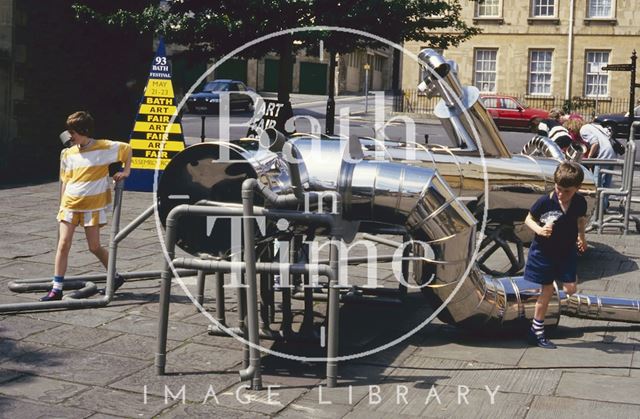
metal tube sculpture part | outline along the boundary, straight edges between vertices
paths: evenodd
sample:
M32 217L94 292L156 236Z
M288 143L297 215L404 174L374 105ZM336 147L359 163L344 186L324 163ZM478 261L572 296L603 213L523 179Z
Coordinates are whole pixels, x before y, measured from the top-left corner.
M480 100L479 90L472 86L462 87L456 73L456 65L431 49L424 49L419 54L419 58L427 70L427 76L422 84L428 95L442 98L433 112L441 121L455 147L451 148L439 145L424 146L414 143L382 142L371 139L360 139L367 157L374 158L377 148L384 147L385 155L399 161L437 169L449 185L467 204L478 218L483 212L486 200L488 204L488 221L504 224L516 224L515 232L520 241L529 242L533 234L527 229L520 228L532 204L540 195L553 189L553 175L558 162L565 159L564 153L552 140L545 137L536 136L525 145L525 154L513 155L508 151L492 118ZM587 198L590 208L594 207L596 185L594 176L584 167L584 179L580 192ZM489 197L484 197L484 175L486 171L489 185ZM541 155L548 158L532 158Z
M416 283L431 285L423 288L432 303L438 305L447 300L455 287L460 288L439 316L442 320L460 325L477 326L481 325L508 326L532 317L539 286L517 277L495 278L483 274L474 266L468 267L475 247L476 219L436 171L400 163L366 160L352 151L357 149L345 141L320 141L311 137L297 137L294 143L299 155L302 182L308 191L338 191L343 198L343 216L355 224L367 220L403 226L414 240L429 243L435 257L417 253L423 259L413 264ZM158 190L160 215L166 214L176 203L168 197L178 195L189 195L190 204L205 199L221 201L233 201L232 190L248 177L256 177L279 193L290 191L282 156L264 150L236 152L232 163L211 158L220 155L220 144L206 143L189 147L175 157L165 170ZM558 291L557 299L550 304L547 324L558 324L560 314L596 319L640 322L639 301L580 295L569 297ZM227 246L228 233L215 226L209 229L189 231L178 229L178 244L195 254L216 252ZM278 233L267 228L267 235Z
M363 153L366 143L338 138L321 140L311 136L298 136L293 140L300 179L292 181L285 155L259 147L259 143L244 142L251 150L227 143L207 143L189 147L175 157L166 168L158 189L160 219L179 203L195 203L202 199L239 204L241 183L247 178L257 178L265 189L279 195L291 194L295 185L302 185L307 192L338 192L341 196L343 217L352 222L352 231L344 239L352 238L362 220L402 226L413 240L428 243L433 254L428 256L424 246L414 247L414 277L426 295L434 305L449 301L439 315L442 320L456 324L474 326L482 325L509 326L532 317L540 286L518 277L497 278L482 274L477 267L469 265L473 258L476 236L476 220L466 204L468 195L477 200L475 207L480 209L488 199L490 216L496 219L523 220L532 202L553 187L553 173L558 161L527 156L512 156L502 141L493 121L479 100L478 90L472 87L462 87L447 61L431 50L423 50L419 56L433 71L426 81L428 90L443 97L436 111L458 147L453 149L411 150L413 158L409 160L406 146L387 144L386 153L405 162L378 161ZM639 301L580 295L567 296L559 291L547 314L547 324L558 323L560 314L596 319L640 322ZM228 226L196 224L195 220L178 229L178 245L192 254L228 251L230 242ZM595 189L592 177L587 171L581 192L591 198ZM485 170L489 181L489 197L483 198ZM278 232L267 227L267 238L276 236ZM185 197L179 202L170 197ZM220 159L225 153L232 159Z

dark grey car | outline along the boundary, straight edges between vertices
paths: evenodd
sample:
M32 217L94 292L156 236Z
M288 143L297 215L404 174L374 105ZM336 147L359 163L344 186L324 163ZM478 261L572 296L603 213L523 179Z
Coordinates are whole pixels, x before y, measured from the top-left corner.
M627 113L609 114L597 115L594 120L602 125L611 127L613 133L616 138L623 138L627 139L629 137L630 123L629 125L628 111ZM640 105L634 108L634 121L640 121ZM636 139L640 139L640 133L636 134Z
M211 81L206 83L202 90L189 96L186 105L188 112L193 113L216 113L219 111L220 95L228 91L231 109L236 109L251 110L253 107L253 99L247 94L251 91L242 81L223 79Z

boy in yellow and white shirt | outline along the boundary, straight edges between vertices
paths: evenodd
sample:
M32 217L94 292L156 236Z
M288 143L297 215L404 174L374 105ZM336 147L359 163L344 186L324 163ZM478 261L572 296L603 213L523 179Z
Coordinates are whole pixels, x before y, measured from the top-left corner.
M59 239L56 253L53 284L51 291L40 301L53 301L62 299L62 288L74 232L77 226L84 227L89 249L107 268L108 252L100 243L100 227L106 224L106 211L111 203L111 182L109 178L109 165L118 162L124 162L124 169L113 176L114 181L122 180L129 175L131 163L131 148L129 144L107 140L93 140L94 120L89 113L81 111L72 114L67 118L66 125L72 146L62 152L60 165L61 195L60 207L57 218L59 222ZM121 276L116 275L115 282L116 290L125 281Z

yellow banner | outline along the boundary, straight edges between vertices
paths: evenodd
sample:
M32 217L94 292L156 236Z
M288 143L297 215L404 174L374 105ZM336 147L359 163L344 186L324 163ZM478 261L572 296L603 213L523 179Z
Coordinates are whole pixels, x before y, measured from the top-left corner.
M151 96L169 98L173 99L175 97L171 81L170 79L149 79L149 80L144 93L145 96Z
M167 127L169 126L168 134L169 133L179 134L182 133L181 129L180 124L176 124L156 123L150 122L136 121L134 127L134 131L141 132L157 132L162 133L167 132Z
M163 151L181 151L185 148L181 141L158 141L135 139L131 139L130 144L133 149L143 150L154 149L159 150L163 143Z
M151 170L156 169L156 165L158 164L158 158L151 158L133 157L132 160L131 168L136 169L149 169ZM171 159L160 159L160 163L158 169L163 171Z
M139 113L143 114L169 115L170 116L174 114L177 110L175 106L150 105L146 104L143 104L140 106Z

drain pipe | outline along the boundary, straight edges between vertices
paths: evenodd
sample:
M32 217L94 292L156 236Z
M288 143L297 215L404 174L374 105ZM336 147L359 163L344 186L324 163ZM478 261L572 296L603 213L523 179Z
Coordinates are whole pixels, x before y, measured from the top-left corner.
M567 51L568 49L567 64L566 76L565 95L565 100L570 100L571 96L571 83L572 79L573 57L573 41L574 13L574 0L570 0L569 7L569 13L568 40Z

